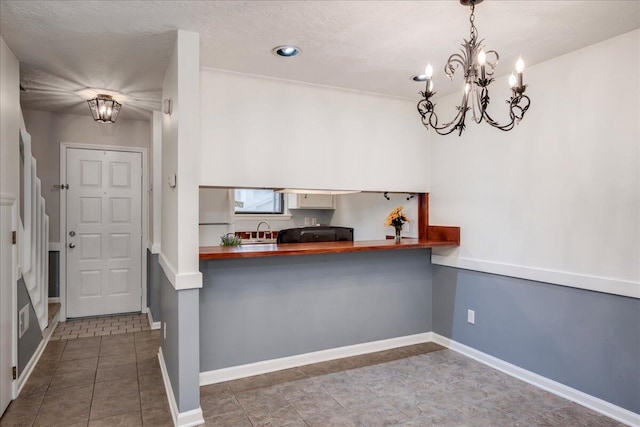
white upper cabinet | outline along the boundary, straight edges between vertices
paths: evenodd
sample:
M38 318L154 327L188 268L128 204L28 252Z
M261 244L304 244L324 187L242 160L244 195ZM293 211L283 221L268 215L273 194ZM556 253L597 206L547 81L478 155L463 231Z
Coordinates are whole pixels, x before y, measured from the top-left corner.
M336 203L335 196L324 194L288 194L288 209L336 209Z
M405 192L410 193L430 192L430 146L428 132L421 124L414 101L368 93L258 77L202 68L201 72L200 97L200 185L235 188L282 188Z

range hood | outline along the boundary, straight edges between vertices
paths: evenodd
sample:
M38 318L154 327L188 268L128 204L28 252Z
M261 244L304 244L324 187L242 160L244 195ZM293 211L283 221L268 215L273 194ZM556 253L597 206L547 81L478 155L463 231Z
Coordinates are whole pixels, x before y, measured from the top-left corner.
M360 193L360 190L330 190L308 189L280 188L282 189L274 189L274 192L280 193L301 194L308 194L331 195L339 195Z

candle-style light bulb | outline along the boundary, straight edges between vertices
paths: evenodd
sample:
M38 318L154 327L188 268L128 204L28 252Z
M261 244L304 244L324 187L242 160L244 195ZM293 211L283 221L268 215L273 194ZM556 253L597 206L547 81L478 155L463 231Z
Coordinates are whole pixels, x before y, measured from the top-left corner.
M510 87L513 88L515 87L517 80L516 81L516 76L512 73L509 78L508 81Z
M467 82L465 85L464 90L465 94L468 94L471 88L471 84Z
M516 63L515 68L517 73L522 73L524 69L525 65L523 60L521 56L519 56L519 58Z
M426 66L425 71L425 75L427 79L431 79L433 75L433 68L430 63Z
M428 91L431 92L433 91L433 82L431 79L428 84Z
M482 50L481 50L478 55L478 63L480 66L484 66L486 63L486 57L487 59L486 53Z

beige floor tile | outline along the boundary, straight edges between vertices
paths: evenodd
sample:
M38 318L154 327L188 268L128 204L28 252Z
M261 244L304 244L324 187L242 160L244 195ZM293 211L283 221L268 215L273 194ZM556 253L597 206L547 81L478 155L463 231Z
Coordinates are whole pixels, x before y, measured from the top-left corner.
M155 341L159 344L161 337L161 331L159 330L147 330L149 331L144 331L138 332L134 334L135 340L136 342Z
M76 423L87 422L91 405L91 400L85 400L83 401L67 402L63 404L40 409L34 423L34 427L67 426Z
M139 386L140 390L145 390L157 388L164 388L164 384L162 376L160 372L158 372L155 374L139 376L138 378Z
M98 357L99 353L99 347L86 347L88 348L69 349L65 349L62 355L60 360L63 361L82 359ZM82 341L80 340L75 342Z
M97 357L92 357L88 358L69 360L63 360L58 363L55 373L57 375L76 372L82 370L96 370L98 359Z
M102 337L102 346L109 345L117 345L127 343L131 343L133 346L134 338L133 334L121 334L119 335L111 335L106 337Z
M100 356L98 363L98 369L108 367L125 365L132 364L136 362L136 358L135 353L129 352L122 353L113 355Z
M98 399L93 399L91 406L90 420L94 420L111 416L140 411L140 394L136 391L132 393L122 393Z
M230 413L221 414L205 418L205 422L206 426L213 427L251 427L253 426L249 419L243 411L239 411Z
M54 375L49 386L49 391L59 389L89 384L93 384L95 378L96 372L93 370L87 370L83 371L79 371L58 375Z
M85 385L75 386L59 389L50 390L45 393L41 406L41 410L46 410L56 406L75 402L86 401L91 401L93 392L93 384L87 384Z
M125 365L115 366L100 368L97 370L96 377L96 382L111 381L121 379L125 379L129 377L137 377L137 367L135 363Z
M167 397L165 392L164 387L160 388L157 388L145 390L140 390L140 397L141 405L142 409L162 408L168 405Z
M174 425L168 406L163 407L147 409L142 409L143 426L148 427L173 427Z
M131 354L135 356L135 346L133 342L124 342L122 343L103 343L100 349L100 356L113 356Z
M139 391L137 378L134 376L123 379L96 383L93 390L93 399L102 399L120 394L130 394Z
M142 426L142 416L140 410L135 412L127 413L89 421L88 427L137 427Z
M139 376L151 375L156 374L160 372L160 368L158 356L156 356L151 358L139 360L137 362L137 368Z

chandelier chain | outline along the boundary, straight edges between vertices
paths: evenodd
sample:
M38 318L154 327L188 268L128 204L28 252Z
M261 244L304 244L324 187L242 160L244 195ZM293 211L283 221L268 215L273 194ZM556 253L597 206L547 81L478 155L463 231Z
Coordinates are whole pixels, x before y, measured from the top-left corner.
M475 19L475 2L472 1L470 6L471 10L470 19L469 17L470 25L470 36L471 40L476 40L477 36L477 30L474 23Z

